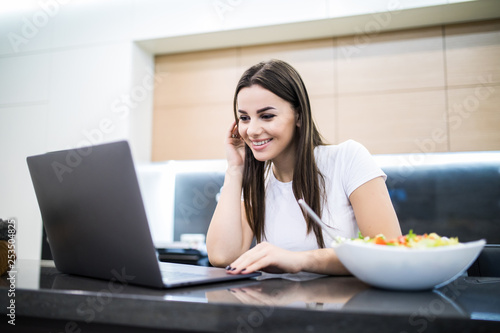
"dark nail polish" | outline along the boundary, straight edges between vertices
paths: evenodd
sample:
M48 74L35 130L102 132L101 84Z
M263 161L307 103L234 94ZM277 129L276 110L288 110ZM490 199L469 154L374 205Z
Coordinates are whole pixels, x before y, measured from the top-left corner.
M226 266L225 270L226 269L227 270L232 270L231 266L230 265Z
M236 267L234 267L229 269L232 271L236 270Z

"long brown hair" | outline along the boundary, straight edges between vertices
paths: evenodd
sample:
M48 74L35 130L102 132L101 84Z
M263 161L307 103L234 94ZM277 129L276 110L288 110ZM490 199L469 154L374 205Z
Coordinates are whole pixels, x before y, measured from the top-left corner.
M241 77L236 88L233 101L234 117L238 123L238 115L237 96L241 89L256 85L268 90L291 104L297 114L300 125L297 129L294 140L297 140L297 152L293 176L292 188L296 200L303 198L320 217L324 196L324 179L316 164L314 154L314 147L325 144L313 121L308 94L305 86L298 72L286 62L274 59L269 61L259 63L248 69ZM250 148L246 145L246 150L243 180L243 197L247 220L258 242L261 242L264 237L265 203L265 176L271 166L270 161L262 162L255 159ZM303 212L307 225L307 232L314 231L319 248L325 247L323 236L320 227L308 216Z

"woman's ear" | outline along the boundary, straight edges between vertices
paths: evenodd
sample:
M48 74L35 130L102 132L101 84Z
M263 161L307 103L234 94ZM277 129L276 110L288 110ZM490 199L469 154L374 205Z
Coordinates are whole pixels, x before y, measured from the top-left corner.
M301 121L302 123L301 118L299 112L296 112L296 117L295 115L296 121L296 125L297 127L301 127Z

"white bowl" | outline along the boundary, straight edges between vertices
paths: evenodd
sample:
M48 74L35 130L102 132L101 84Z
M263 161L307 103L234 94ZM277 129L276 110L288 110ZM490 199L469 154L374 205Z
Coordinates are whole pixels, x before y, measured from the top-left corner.
M464 273L479 255L486 242L485 239L471 242L452 245L420 249L371 244L352 241L347 241L340 244L332 244L340 261L353 275L362 281L375 287L398 290L423 290L441 286L451 282Z

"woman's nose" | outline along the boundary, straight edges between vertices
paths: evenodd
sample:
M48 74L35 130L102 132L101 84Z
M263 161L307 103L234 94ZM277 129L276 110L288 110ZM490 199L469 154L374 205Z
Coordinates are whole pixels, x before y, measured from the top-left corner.
M260 125L257 121L252 120L248 125L247 131L247 135L250 137L255 137L259 135L262 131L262 129Z

